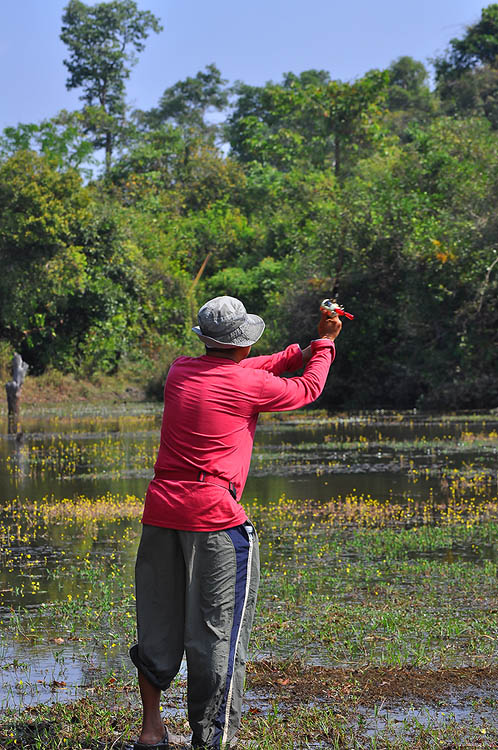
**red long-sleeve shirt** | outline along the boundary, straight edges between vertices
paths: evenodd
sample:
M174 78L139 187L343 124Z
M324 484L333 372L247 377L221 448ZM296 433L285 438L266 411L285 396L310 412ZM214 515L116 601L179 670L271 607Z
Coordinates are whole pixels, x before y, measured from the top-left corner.
M160 446L155 468L157 475L173 474L174 479L154 477L148 488L142 522L151 525L184 530L205 531L229 528L243 523L247 517L243 508L239 503L248 473L258 415L262 412L293 410L314 402L323 390L331 362L335 356L334 344L329 339L319 339L311 343L312 355L301 377L279 378L285 372L292 372L302 367L302 352L298 345L292 345L283 351L272 355L249 358L237 364L231 360L208 355L195 358L179 357L171 366L166 383ZM199 471L234 484L237 500L233 498L227 487L196 480Z

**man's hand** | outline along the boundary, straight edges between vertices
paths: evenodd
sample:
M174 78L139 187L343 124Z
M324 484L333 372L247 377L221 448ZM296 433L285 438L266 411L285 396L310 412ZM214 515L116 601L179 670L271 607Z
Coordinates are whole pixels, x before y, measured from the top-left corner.
M322 314L322 316L318 327L318 331L320 338L327 338L334 341L339 334L342 328L342 322L338 315L329 316L328 314ZM303 357L303 367L307 364L311 358L312 354L311 345L302 351Z
M342 322L338 315L331 316L326 313L323 313L318 326L318 333L321 338L327 338L333 341L337 338L342 328Z

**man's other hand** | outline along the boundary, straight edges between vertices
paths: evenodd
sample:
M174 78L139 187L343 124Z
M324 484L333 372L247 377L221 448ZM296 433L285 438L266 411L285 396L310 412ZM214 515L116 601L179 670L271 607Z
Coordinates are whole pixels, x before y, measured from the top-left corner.
M328 314L322 314L320 322L318 326L318 333L321 338L327 338L333 341L337 338L342 328L342 322L338 315L329 316Z

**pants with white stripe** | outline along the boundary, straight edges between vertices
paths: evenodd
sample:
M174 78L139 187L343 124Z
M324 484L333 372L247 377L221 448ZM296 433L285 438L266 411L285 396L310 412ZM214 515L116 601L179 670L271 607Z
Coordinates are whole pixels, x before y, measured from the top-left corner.
M204 532L181 531L144 525L136 563L136 586L138 643L130 651L131 660L153 685L165 691L179 671L184 651L187 659L188 679L187 697L189 722L193 732L192 743L193 748L228 748L239 726L248 643L254 614L259 580L259 553L257 535L251 523L247 523L227 530Z

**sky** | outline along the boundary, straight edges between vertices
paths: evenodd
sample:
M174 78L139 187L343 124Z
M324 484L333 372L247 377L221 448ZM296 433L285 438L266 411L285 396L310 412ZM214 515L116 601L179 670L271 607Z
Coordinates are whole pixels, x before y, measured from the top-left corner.
M127 84L127 99L134 108L148 109L156 105L164 90L178 81L195 74L209 63L215 63L230 83L239 80L258 86L270 80L280 81L284 72L298 73L312 68L328 70L334 79L351 81L374 68L385 68L399 56L408 55L429 65L429 59L444 52L451 38L463 36L467 26L479 20L482 8L489 4L478 0L300 0L136 0L139 9L152 11L161 20L164 30L158 35L152 33ZM68 0L0 0L0 129L19 123L37 122L55 115L61 109L78 109L81 105L78 92L65 90L67 71L62 62L68 51L59 38L63 9Z

